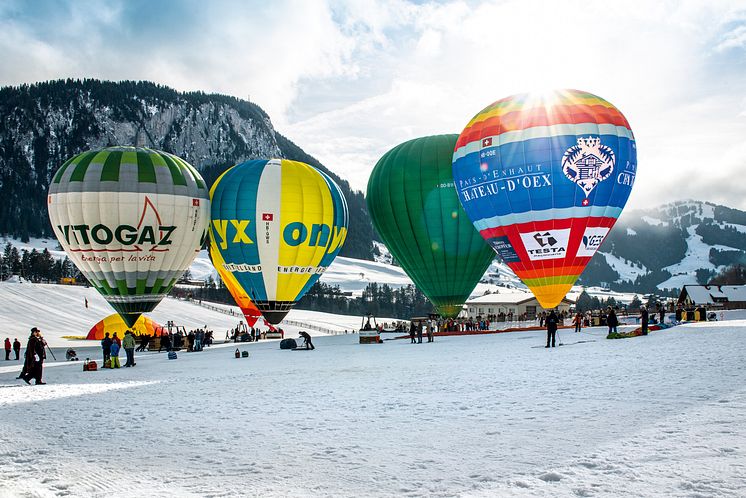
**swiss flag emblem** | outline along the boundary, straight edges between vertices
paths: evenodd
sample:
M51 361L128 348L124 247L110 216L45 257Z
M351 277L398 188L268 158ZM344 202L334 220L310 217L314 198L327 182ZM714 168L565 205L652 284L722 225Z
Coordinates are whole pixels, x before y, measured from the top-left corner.
M192 203L193 207L197 207L200 206L200 200L195 198L195 199L192 200Z
M489 138L484 138L482 141L482 146L484 147L488 147L492 146L492 139L491 137Z
M262 216L262 221L273 221L273 214L271 213L263 213Z

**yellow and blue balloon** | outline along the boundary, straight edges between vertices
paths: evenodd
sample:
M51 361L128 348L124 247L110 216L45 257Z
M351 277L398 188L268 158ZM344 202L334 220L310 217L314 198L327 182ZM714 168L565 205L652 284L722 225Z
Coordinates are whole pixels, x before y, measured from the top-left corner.
M211 256L225 283L233 295L247 295L267 321L273 324L279 323L292 308L319 278L340 251L346 237L349 217L346 200L337 184L324 173L304 163L282 159L262 159L248 161L234 166L221 175L211 189Z

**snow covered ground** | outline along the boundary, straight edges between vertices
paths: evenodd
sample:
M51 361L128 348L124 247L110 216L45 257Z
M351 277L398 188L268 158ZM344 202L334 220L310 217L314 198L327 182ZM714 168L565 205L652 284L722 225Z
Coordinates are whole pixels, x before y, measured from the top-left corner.
M18 366L0 366L0 496L181 496L743 496L746 491L746 381L745 320L683 325L636 339L604 340L605 331L590 328L579 334L560 331L563 347L545 350L541 332L439 338L432 344L411 345L406 341L388 341L381 345L359 346L355 335L317 337L315 352L279 351L276 341L244 345L251 358L234 360L232 343L197 353L182 353L175 362L155 353L138 355L136 368L83 373L79 363L48 365L45 386L28 386L15 379Z
M16 337L25 345L31 327L39 327L52 348L79 348L92 345L91 341L66 339L66 336L85 336L95 323L115 312L93 287L22 283L0 281L0 321L3 325L0 335L0 342L7 336L12 340ZM227 330L233 328L243 319L238 307L208 303L201 305L168 297L161 302L155 310L147 315L161 325L170 320L188 330L206 325L214 331L217 339L223 339ZM288 337L296 337L301 329L315 335L342 333L346 330L360 329L361 317L337 315L303 310L292 310L281 325ZM380 322L393 320L389 318L379 318ZM88 308L84 307L87 298Z

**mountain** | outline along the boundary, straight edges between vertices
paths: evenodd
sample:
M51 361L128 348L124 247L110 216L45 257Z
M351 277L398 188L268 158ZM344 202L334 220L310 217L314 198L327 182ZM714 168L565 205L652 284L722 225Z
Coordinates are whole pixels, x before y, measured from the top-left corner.
M110 82L94 80L60 80L51 82L0 88L0 224L0 233L21 238L53 236L46 212L46 194L51 176L66 159L84 150L118 144L144 145L179 155L197 167L210 184L226 167L247 159L263 157L282 157L306 162L326 172L339 184L347 199L350 212L349 234L341 255L353 258L392 262L383 244L373 242L377 237L371 224L363 193L351 190L350 185L274 129L269 116L256 104L227 96L194 92L184 93L148 82ZM704 283L728 265L746 262L746 212L701 201L685 201L624 213L578 281L581 285L598 286L624 292L673 291L688 283ZM482 280L483 284L519 287L524 286L500 260L496 259Z
M716 274L730 265L746 262L746 212L707 202L689 200L665 204L654 208L624 212L581 277L579 283L586 285L601 285L618 291L637 292L667 291L672 293L686 284L706 283Z
M626 293L652 293L677 295L685 284L703 284L730 265L746 263L746 212L707 202L689 200L666 204L648 209L625 211L578 280L578 285ZM496 291L497 287L510 288L526 287L500 258L496 258L483 276L475 292ZM376 261L391 264L393 259L384 245L375 242Z
M148 82L83 80L68 80L0 88L0 192L3 202L0 206L0 233L19 237L24 240L36 236L53 236L46 209L46 198L49 182L56 169L68 158L85 150L115 145L135 145L151 147L178 155L197 167L209 185L228 167L248 159L278 157L302 161L321 169L338 183L347 200L350 213L349 233L341 255L364 259L373 259L373 231L363 193L351 189L348 182L340 178L290 140L275 130L268 115L256 104L227 96L197 92L184 93Z

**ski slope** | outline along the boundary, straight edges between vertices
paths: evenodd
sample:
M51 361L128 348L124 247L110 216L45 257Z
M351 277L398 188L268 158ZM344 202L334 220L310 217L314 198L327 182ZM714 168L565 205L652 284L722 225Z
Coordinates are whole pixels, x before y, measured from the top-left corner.
M0 283L0 323L4 324L0 336L0 341L7 337L12 340L16 337L25 345L31 327L38 326L51 347L86 347L96 343L90 341L70 340L66 336L85 336L91 327L114 311L93 287L45 284L19 283L18 278ZM243 319L238 307L204 303L203 307L197 303L166 297L155 310L147 315L161 325L165 325L169 320L189 330L205 326L214 331L217 339L223 339L227 330L235 327ZM361 317L339 315L303 310L292 310L281 325L287 337L297 337L298 330L306 330L312 335L334 334L360 329ZM380 322L394 319L379 318ZM267 328L260 323L262 330Z
M260 496L264 497L393 496L479 497L512 496L574 497L579 496L743 496L746 471L746 352L743 347L746 320L685 325L630 340L604 340L604 330L588 329L579 334L559 331L563 347L546 350L542 332L439 338L431 345L392 340L380 345L358 345L356 335L317 336L315 352L281 351L273 341L239 346L251 353L250 359L233 359L233 345L215 346L200 353L181 353L175 362L158 353L138 354L136 368L83 373L79 363L51 363L46 369L47 386L28 386L15 379L17 366L0 366L0 443L0 496L69 496L102 497L124 492L129 496Z

